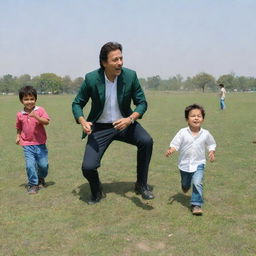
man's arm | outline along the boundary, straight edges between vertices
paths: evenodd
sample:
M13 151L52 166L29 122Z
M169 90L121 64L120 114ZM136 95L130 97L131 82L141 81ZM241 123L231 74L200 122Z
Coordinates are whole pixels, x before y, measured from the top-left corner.
M136 112L140 114L140 119L146 111L147 109L147 102L142 88L137 77L137 75L135 72L135 76L133 82L133 88L132 97L133 103L136 107L135 106L134 112Z
M88 87L85 81L86 80L84 80L81 86L77 95L72 103L72 112L75 119L77 123L80 123L79 119L80 117L84 117L83 110L84 107L87 103L89 99L89 94Z
M137 73L133 71L133 73L132 73L134 77L132 83L132 94L131 98L135 106L136 106L133 113L129 116L118 120L113 123L115 129L122 130L126 128L130 125L134 123L137 119L141 118L147 109L147 104L145 96L138 79L136 74Z

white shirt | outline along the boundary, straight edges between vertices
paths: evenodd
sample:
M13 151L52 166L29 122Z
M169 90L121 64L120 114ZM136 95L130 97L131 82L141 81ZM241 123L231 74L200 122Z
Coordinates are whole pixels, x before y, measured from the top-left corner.
M186 172L194 172L197 170L197 166L201 164L206 164L205 152L206 148L209 151L215 150L216 146L216 143L213 137L208 130L201 128L199 133L194 137L189 127L187 127L179 130L179 131L175 136L171 142L169 147L174 147L178 151L180 151L178 166L179 169Z
M112 123L118 120L119 119L123 118L123 117L120 111L117 99L117 76L114 81L115 82L111 82L106 76L106 73L105 76L105 102L103 111L101 115L97 121L97 123Z
M221 99L225 99L225 97L226 91L224 87L223 86L220 90L220 97Z

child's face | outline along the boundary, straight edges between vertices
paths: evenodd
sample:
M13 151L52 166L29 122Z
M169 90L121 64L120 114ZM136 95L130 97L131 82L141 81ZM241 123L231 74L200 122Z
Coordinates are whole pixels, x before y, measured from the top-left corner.
M187 121L190 128L192 128L194 130L200 130L201 124L202 124L204 120L200 109L194 109L190 111L188 117Z
M26 111L32 111L34 109L36 101L35 97L32 95L27 95L23 97L22 100L22 104L23 104Z

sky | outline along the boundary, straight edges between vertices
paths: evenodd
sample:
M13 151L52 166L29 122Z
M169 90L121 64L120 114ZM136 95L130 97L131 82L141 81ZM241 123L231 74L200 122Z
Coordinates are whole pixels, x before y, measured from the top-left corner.
M249 76L256 77L256 0L250 0L92 0L0 0L0 76L7 74L18 76L25 74L34 76L49 72L62 76L68 75L72 78L83 77L86 73L99 68L99 55L100 49L107 41L115 41L121 43L123 47L124 66L137 71L138 77L146 78L158 75L164 80L179 74L185 78L193 76L200 72L211 73L217 80L220 75L234 73L239 76Z

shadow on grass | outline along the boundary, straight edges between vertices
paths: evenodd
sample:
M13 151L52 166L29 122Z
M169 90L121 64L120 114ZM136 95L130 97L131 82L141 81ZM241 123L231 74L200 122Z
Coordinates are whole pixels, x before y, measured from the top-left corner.
M180 193L178 193L174 195L169 198L169 204L173 204L174 201L176 201L183 205L183 206L188 208L189 210L190 208L191 207L189 202L190 200L190 196Z
M134 192L134 182L114 182L110 183L102 183L103 190L106 195L109 193L115 193L125 198L129 199L135 204L139 207L145 210L150 210L154 209L153 206L149 205L149 201L143 200L142 200L136 196L127 196L126 193L130 192ZM85 202L87 202L91 194L89 185L90 184L86 183L78 187L72 191L72 195L79 196L79 199ZM153 190L153 186L149 186L151 190Z

